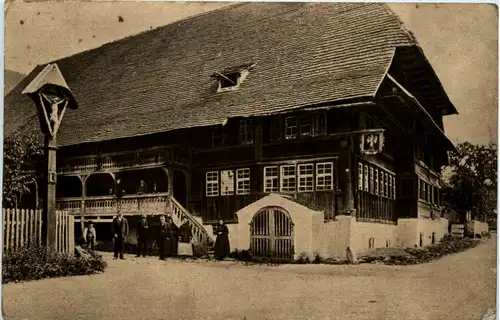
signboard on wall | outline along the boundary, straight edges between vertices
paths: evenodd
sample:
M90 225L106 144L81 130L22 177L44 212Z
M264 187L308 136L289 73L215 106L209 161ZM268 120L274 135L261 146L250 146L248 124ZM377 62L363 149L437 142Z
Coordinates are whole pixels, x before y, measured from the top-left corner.
M361 134L361 138L360 147L362 153L369 155L374 155L379 153L382 151L384 144L384 135L382 131L376 132L366 132Z
M232 170L227 170L225 171L221 171L221 195L233 195L234 193L234 171Z

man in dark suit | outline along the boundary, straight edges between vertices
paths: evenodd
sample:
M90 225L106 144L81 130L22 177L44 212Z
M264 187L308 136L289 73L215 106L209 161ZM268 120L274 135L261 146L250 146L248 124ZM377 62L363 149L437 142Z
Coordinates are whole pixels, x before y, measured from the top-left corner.
M123 261L124 258L124 241L127 236L129 231L129 227L127 219L123 215L122 213L118 213L118 215L113 219L112 226L112 231L114 238L114 259L118 259L118 254Z
M167 235L167 225L165 217L163 215L161 216L160 217L160 227L159 232L157 236L157 240L159 252L159 256L160 260L164 260L165 258L165 246Z
M146 258L146 254L148 245L148 243L149 223L148 223L146 214L142 214L137 227L137 238L138 246L137 257L140 257L141 253Z

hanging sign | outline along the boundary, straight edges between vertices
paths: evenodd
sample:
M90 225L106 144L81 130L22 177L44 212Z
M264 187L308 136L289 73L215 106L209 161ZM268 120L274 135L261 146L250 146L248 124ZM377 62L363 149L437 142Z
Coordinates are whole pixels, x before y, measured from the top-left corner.
M361 152L368 155L373 155L377 154L381 152L384 146L384 135L382 131L378 131L380 132L366 132L361 134L361 142L360 144Z

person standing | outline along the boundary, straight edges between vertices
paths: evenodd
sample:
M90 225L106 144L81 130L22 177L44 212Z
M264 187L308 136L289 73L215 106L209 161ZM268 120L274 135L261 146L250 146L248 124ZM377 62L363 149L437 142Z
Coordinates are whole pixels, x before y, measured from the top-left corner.
M114 259L120 258L120 259L124 260L124 243L129 231L129 227L127 219L123 215L122 213L118 213L118 215L113 219L112 226L112 231L114 238Z
M93 228L93 224L90 220L87 227L84 231L84 236L85 242L88 246L91 251L93 251L95 250L96 238L96 231L94 227Z
M172 257L177 255L178 247L178 230L177 226L173 223L173 219L169 216L166 220L166 226L167 224L166 230L167 230L165 247L166 245L166 253L167 257Z
M216 240L214 250L215 258L219 260L221 260L229 256L230 252L230 247L229 240L228 236L229 232L227 227L222 220L220 220L214 231L215 231L216 236Z
M193 255L193 246L192 241L193 235L191 226L188 220L184 215L182 219L183 223L179 229L179 255L182 255L189 256Z
M145 258L147 254L148 242L149 225L148 223L146 214L141 214L141 217L138 223L137 230L137 240L138 246L137 257L141 257L141 253Z
M159 251L159 256L160 260L165 260L165 246L167 235L167 224L164 215L160 216L160 227L159 232L157 236L157 240Z
M143 194L147 194L148 193L147 188L148 188L144 180L140 180L140 184L138 188L137 194L139 195Z

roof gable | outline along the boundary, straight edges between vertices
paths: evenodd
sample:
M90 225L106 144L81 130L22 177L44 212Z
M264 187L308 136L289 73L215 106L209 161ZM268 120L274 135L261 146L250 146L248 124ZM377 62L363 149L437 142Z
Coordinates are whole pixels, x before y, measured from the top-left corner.
M348 3L246 3L231 6L130 37L60 60L56 62L81 107L67 113L60 129L58 143L62 146L149 134L189 127L219 124L231 117L263 115L311 105L329 103L352 98L373 97L387 70L396 46L417 44L402 26L399 20L384 4ZM6 127L6 134L24 124L33 116L35 109L30 100L20 95L21 88L12 92L6 99L5 122L12 124ZM247 64L256 64L239 88L230 92L217 93L218 84L212 75L217 72ZM27 77L33 79L40 70L37 68Z

